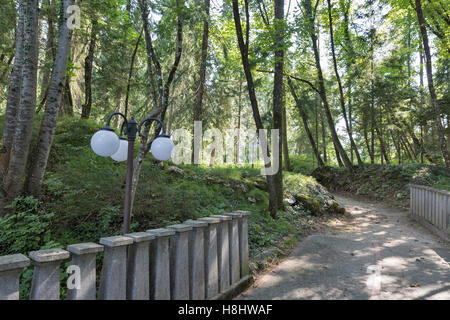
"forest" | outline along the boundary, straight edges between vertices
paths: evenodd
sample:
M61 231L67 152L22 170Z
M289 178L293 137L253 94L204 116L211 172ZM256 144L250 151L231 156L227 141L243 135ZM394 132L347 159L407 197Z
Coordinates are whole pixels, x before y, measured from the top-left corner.
M244 182L243 190L260 185L242 200L257 203L274 219L282 217L289 189L308 182L313 171L334 167L360 180L363 168L390 168L399 174L415 178L430 173L433 183L449 186L450 158L450 3L445 0L134 0L0 0L0 120L2 135L0 158L0 215L4 230L11 226L7 216L32 212L41 218L31 221L39 227L40 237L34 247L49 244L48 227L83 225L76 237L87 236L94 228L88 222L105 224L105 232L118 232L125 175L125 166L96 156L90 151L89 140L94 132L103 126L110 113L119 112L138 121L148 117L156 117L164 122L167 133L175 139L177 130L183 129L184 162L176 166L158 161L150 155L151 144L161 130L161 125L146 125L136 146L133 176L133 215L139 216L151 207L155 215L145 221L155 224L239 206L238 196L225 194L209 180ZM230 130L272 130L272 134L259 134L259 159L254 163L239 163L240 153L251 154L249 137L233 136L234 155L224 157L218 144L205 150L192 146L195 125L201 122L200 133ZM259 175L259 168L270 168L274 162L280 165L274 174ZM110 125L119 133L122 123L115 117ZM164 217L164 202L170 202L171 217ZM207 155L200 164L192 164L202 153ZM179 182L168 173L186 175ZM203 146L213 137L205 134ZM74 236L60 235L58 240ZM404 188L403 180L395 187Z
M60 250L76 243L99 242L105 238L187 223L197 219L247 212L249 269L255 277L291 253L298 255L288 262L288 279L253 292L253 299L325 298L378 299L447 298L448 248L411 222L406 212L423 215L425 210L435 210L428 217L449 237L450 165L450 4L448 0L0 0L0 277L11 256L38 250ZM391 287L367 291L365 285L349 291L361 279L371 279L373 271L365 270L369 257L388 274ZM36 279L36 263L21 269L16 298L30 299ZM97 254L97 281L101 283L100 274L110 252ZM98 138L108 136L115 141L115 152L102 153L109 142ZM69 260L59 270L61 284L68 279ZM275 296L296 282L298 286L285 295ZM58 288L62 299L70 296L64 285ZM289 266L293 262L300 274Z

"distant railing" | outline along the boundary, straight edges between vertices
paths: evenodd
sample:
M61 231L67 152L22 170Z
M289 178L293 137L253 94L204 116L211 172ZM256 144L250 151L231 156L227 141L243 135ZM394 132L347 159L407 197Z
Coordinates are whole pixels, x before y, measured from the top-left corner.
M249 284L252 278L249 274L248 219L249 211L237 211L232 213L187 221L183 224L169 226L165 228L100 239L99 244L88 243L69 245L66 250L55 249L30 252L29 257L19 254L0 257L0 300L19 300L19 281L23 269L29 265L31 259L34 266L30 296L30 300L60 300L60 265L72 255L72 263L68 271L70 275L67 284L67 300L185 300L228 299L240 289ZM96 287L96 255L104 250L104 255L99 288Z
M429 187L416 185L410 185L410 216L416 220L426 223L423 224L428 227L432 225L431 229L447 240L449 239L450 207L450 192Z

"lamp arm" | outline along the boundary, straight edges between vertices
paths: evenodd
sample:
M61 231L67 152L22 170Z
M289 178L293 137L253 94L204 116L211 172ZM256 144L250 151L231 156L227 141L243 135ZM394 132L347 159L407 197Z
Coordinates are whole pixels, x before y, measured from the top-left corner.
M125 123L128 123L128 120L125 115L120 112L115 112L113 113L108 117L106 127L109 128L110 128L110 124L111 120L115 115L119 115L124 119Z
M159 123L162 129L162 134L165 135L165 126L161 119L150 117L145 119L139 124L138 129L139 136L144 136L141 133L141 129L143 125L147 122L150 122L155 121Z
M123 138L123 134L125 134L126 136L127 132L127 123L128 125L127 121L124 121L121 126L120 134L119 138Z

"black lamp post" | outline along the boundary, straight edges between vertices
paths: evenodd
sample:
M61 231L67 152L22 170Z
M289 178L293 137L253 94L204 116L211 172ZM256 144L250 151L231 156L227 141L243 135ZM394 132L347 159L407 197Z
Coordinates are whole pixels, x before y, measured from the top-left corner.
M145 123L155 121L161 125L161 133L152 143L151 152L157 160L164 161L170 159L174 145L169 136L165 132L165 127L163 122L159 119L150 117L143 120L139 125L132 116L129 121L121 112L115 112L110 115L107 120L106 126L95 133L91 139L91 149L98 155L104 157L110 157L118 162L127 161L126 188L124 207L124 234L129 233L131 209L132 189L133 166L134 150L134 144L138 134L142 138L141 129ZM120 138L116 135L110 124L111 119L117 115L125 119L121 127ZM127 137L125 140L124 135Z

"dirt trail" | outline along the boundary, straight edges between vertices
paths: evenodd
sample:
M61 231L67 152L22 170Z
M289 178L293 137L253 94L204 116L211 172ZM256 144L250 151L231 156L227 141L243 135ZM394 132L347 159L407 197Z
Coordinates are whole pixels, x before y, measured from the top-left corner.
M324 233L309 236L295 249L289 257L272 270L261 276L249 290L241 295L238 299L408 299L450 299L450 246L421 226L407 217L408 212L340 194L335 196L336 200L345 207L349 218L332 221Z

